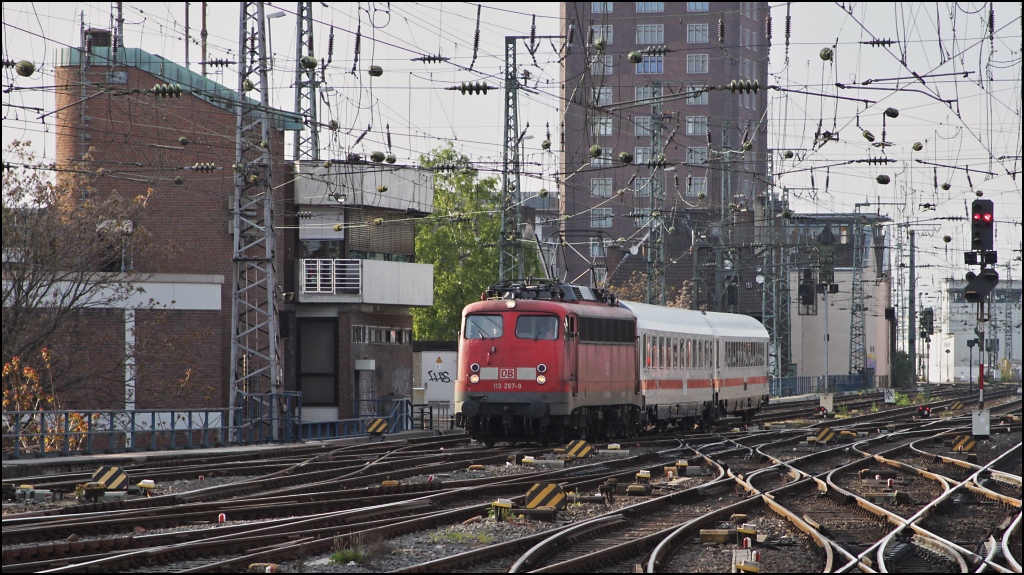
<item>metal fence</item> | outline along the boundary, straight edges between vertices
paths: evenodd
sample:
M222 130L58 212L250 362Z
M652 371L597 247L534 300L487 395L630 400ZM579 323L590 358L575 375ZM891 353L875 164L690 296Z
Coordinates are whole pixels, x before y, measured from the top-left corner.
M826 382L826 376L806 376L778 378L770 382L770 393L772 397L783 397L819 393L836 393L866 391L888 387L888 376L851 375L829 375Z

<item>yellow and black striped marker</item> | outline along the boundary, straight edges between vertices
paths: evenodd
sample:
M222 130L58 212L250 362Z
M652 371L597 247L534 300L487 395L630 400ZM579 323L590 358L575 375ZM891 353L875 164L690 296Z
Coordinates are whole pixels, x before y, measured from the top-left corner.
M952 448L954 452L973 452L976 448L976 441L972 436L968 435L966 436L960 436L955 439Z
M526 494L526 503L525 507L528 509L536 509L542 507L550 507L559 510L565 509L567 503L567 499L566 495L560 486L554 483L542 484L533 484Z
M954 401L949 407L949 410L959 410L963 408L964 406L962 402L958 401Z
M593 447L590 444L583 440L574 440L567 445L566 449L566 453L578 458L583 458L592 456L594 451Z
M108 491L123 491L127 489L129 485L129 477L127 473L119 467L115 466L102 466L92 476L91 481L95 483L103 483Z
M817 432L814 437L816 442L824 443L828 443L832 442L835 438L836 434L832 429L828 427L824 427Z
M381 418L377 418L370 421L367 425L366 429L369 434L377 435L381 435L388 431L388 424L386 419Z

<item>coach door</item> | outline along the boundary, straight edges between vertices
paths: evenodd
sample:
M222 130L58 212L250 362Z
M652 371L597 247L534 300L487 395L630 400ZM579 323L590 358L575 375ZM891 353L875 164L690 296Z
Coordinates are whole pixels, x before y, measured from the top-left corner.
M567 377L571 383L572 392L573 396L577 396L579 391L579 377L578 352L579 340L577 328L578 325L577 318L574 314L567 314L564 319L564 336L565 342L564 349L565 351L564 364L570 372Z

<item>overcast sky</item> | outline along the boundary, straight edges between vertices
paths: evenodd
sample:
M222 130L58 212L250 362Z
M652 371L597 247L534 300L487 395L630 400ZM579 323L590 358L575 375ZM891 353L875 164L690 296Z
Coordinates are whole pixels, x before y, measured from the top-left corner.
M989 4L793 3L790 46L785 46L786 3L772 5L773 33L769 83L780 88L769 91L769 147L775 151L776 185L789 187L797 210L813 212L852 212L857 202L918 230L922 283L936 289L938 279L964 275L961 252L967 249L968 222L939 219L964 216L976 189L997 203L999 260L1019 259L1021 244L1021 24L1018 3L996 3L992 40L988 34ZM385 148L387 125L399 162L410 162L446 141L453 141L482 168L501 168L502 112L501 92L472 96L445 89L468 81L500 86L505 35L529 36L535 10L537 35L562 35L557 3L485 3L480 10L480 43L473 61L477 5L461 3L314 3L316 55L326 58L330 28L336 37L326 85L334 89L321 105L321 121L338 120L343 130L322 139L324 157L343 157L349 150L364 153ZM86 26L109 27L110 3L6 3L2 4L4 60L30 59L40 70L28 80L5 68L3 103L3 143L30 139L45 156L53 157L53 116L41 121L38 113L10 105L52 108L53 50L77 43L83 14ZM526 189L557 188L559 41L541 41L534 58L520 50L520 63L531 70L533 91L520 98L522 125L528 122ZM185 64L185 3L125 3L125 43ZM270 22L275 74L272 105L292 109L295 42L294 3L267 4L266 14L285 13ZM209 18L209 58L231 58L237 50L237 4L211 3ZM191 3L190 67L199 71L200 2ZM900 117L886 121L888 147L878 148L860 136L865 128L881 140L883 110L897 107ZM840 138L820 146L813 141L819 125ZM436 54L452 59L450 64L412 62L412 58ZM238 84L232 68L213 75L231 88ZM857 161L883 155L897 162L884 167ZM355 33L361 31L359 63L352 75ZM541 151L547 123L555 146L548 154ZM371 78L365 71L373 63L385 69L382 78ZM834 60L825 63L818 55L823 47L834 47ZM863 44L873 38L897 41L887 48ZM781 160L785 148L796 152L794 160ZM890 185L877 184L878 174L890 175ZM356 147L353 143L369 125L371 130ZM1020 264L1016 261L1011 276L1020 278ZM835 96L873 101L867 105Z

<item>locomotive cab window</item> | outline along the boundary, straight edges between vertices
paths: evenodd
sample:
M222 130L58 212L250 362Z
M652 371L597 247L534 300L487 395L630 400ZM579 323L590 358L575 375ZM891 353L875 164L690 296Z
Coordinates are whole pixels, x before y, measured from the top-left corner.
M493 315L475 314L466 316L466 323L464 331L464 335L465 339L491 339L501 337L503 333L503 319L501 315Z
M538 340L556 340L559 334L558 329L558 318L554 316L540 316L524 315L517 318L516 329L516 337L521 339Z

